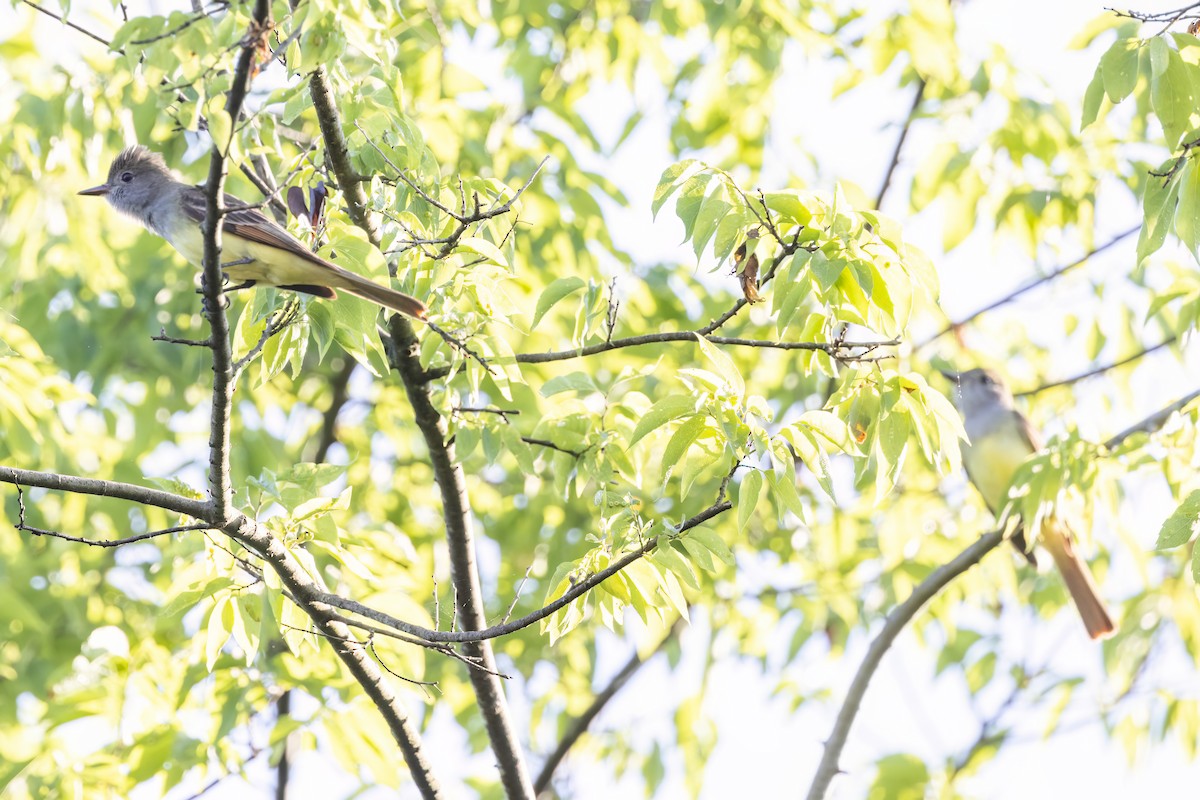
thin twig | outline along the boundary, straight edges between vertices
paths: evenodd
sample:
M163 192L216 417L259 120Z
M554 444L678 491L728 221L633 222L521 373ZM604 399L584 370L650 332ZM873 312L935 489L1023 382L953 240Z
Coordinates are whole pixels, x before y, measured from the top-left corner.
M236 773L232 772L228 772L211 780L197 791L182 800L196 800L206 794ZM252 747L243 761L241 766L244 767L250 762L257 758L262 752L268 752L268 750L258 747Z
M176 27L158 35L144 39L132 40L128 43L135 45L144 45L153 43L176 35L202 19L205 19L216 13L227 8L227 4L221 4L217 7L207 12L202 11L189 17L186 21Z
M211 339L205 339L199 340L173 337L167 335L164 328L160 328L160 334L151 337L152 341L162 342L182 345L194 347L209 348L212 344Z
M718 492L718 499L707 508L675 526L669 526L669 533L650 538L612 563L602 571L589 575L572 585L563 595L534 612L512 621L482 629L439 631L412 624L358 602L329 593L322 593L315 598L319 602L363 616L388 628L434 643L463 643L485 641L509 634L534 624L550 616L654 550L661 542L663 536L676 536L707 522L732 508L732 504L726 497L728 485L739 463L726 475Z
M467 407L459 406L452 409L455 414L473 413L482 414L480 413L494 414L502 417L506 417L510 415L521 415L520 409L505 409L490 407Z
M597 693L589 707L570 724L552 753L548 756L534 783L535 792L540 795L548 789L555 772L571 748L582 736L601 711L647 662L664 649L669 642L677 635L682 626L682 618L677 618L655 648L643 657L636 650L627 662L601 691Z
M56 14L29 0L22 0L25 4L46 15L104 45L111 49L111 42L108 40L68 20L63 16ZM117 52L124 54L124 50L118 50Z
M1076 260L1053 270L994 301L959 320L949 324L932 336L917 345L918 350L947 334L972 322L982 315L998 308L1074 269L1085 263L1091 258L1105 251L1141 230L1141 222L1136 225L1118 234L1108 241L1092 249Z
M1041 385L1032 389L1016 393L1016 397L1031 396L1055 388L1072 385L1078 382L1097 376L1126 365L1173 344L1177 341L1177 336L1173 335L1159 343L1111 363L1100 366L1070 377Z
M880 210L891 184L894 173L898 166L902 150L923 99L927 84L923 78L919 78L911 106L903 124L875 201L874 209Z
M567 454L579 459L587 451L580 451L560 446L548 440L522 436L521 441L531 445L543 447Z
M263 331L255 345L241 358L234 362L232 369L233 375L235 380L262 350L270 339L281 332L292 324L300 317L300 302L293 296L288 298L283 306L267 317Z
M494 371L489 362L479 353L470 347L466 342L459 339L429 320L424 320L424 324L435 332L445 341L453 347L477 362L490 374L494 374Z
M118 539L106 540L96 540L68 535L57 531L42 529L26 525L22 522L17 525L15 529L39 536L52 537L75 543L104 548L117 547L176 533L203 530L212 530L213 526L206 524L196 524L177 526L130 536Z
M522 592L532 570L533 566L532 563L527 569L514 595L514 597L502 621L504 623L508 622L518 602Z

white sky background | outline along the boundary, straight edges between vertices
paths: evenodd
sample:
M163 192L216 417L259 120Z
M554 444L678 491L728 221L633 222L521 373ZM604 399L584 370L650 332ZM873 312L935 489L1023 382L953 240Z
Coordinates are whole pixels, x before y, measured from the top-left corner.
M808 687L831 686L836 703L807 703L795 714L771 696L775 678L764 679L754 664L730 658L719 661L710 675L706 713L716 721L720 739L706 772L705 798L798 796L806 791L845 687L865 650L867 640L859 635L839 660L820 659L812 650L784 675ZM935 650L921 648L903 634L873 681L841 762L851 774L835 781L830 797L864 797L876 757L891 752L909 752L932 759L965 751L979 731L961 676L953 670L933 678ZM827 100L835 69L791 54L783 83L805 87L804 104L777 102L766 172L798 169L806 161L794 152L800 147L821 166L815 188L830 188L832 179L854 182L875 196L912 93L862 87L832 103ZM1149 747L1133 766L1095 723L1041 743L1038 719L1020 729L1032 742L1008 747L963 788L981 797L1039 798L1178 796L1181 786L1194 785L1196 770L1173 741ZM1066 44L1088 20L1104 10L1102 0L971 0L956 7L963 52L979 54L999 41L1026 70L1043 77L1076 112L1100 51L1067 51ZM884 212L902 218L906 237L932 256L942 277L942 307L956 319L1025 282L1036 270L1016 247L995 250L992 239L975 235L949 255L941 254L941 220L937 206L914 218L902 215L903 190L930 131L920 122L911 133ZM630 198L629 207L614 211L612 233L618 244L644 254L648 262L693 259L668 203L656 222L650 219L650 199L659 173L671 160L662 146L668 121L661 109L610 161L592 165L614 180ZM684 633L684 668L672 675L661 658L646 666L592 726L594 730L622 728L644 742L657 733L669 741L675 702L697 690L703 655L700 647L709 635L699 614L692 630ZM1037 419L1061 412L1094 439L1110 435L1193 388L1200 361L1192 347L1187 370L1174 365L1170 355L1152 356L1115 378L1131 380L1138 409L1127 418L1109 419L1105 407L1106 379L1078 385L1071 407L1032 410ZM1000 313L1030 329L1043 314L1056 320L1070 304L1094 303L1087 278L1124 273L1132 266L1134 238ZM1027 649L1045 653L1060 642L1071 651L1071 665L1090 676L1064 718L1087 719L1089 702L1107 695L1097 646L1089 644L1069 610L1054 621L1031 627L1018 617L1011 626L1014 636L1034 636ZM452 798L472 796L463 786L462 735L449 715L437 711L424 743ZM607 766L568 760L560 770L580 800L634 795L638 784L615 784ZM352 782L330 777L330 765L317 757L295 765L291 798L342 796L353 790ZM1100 200L1096 243L1131 225L1141 217L1135 204L1110 200ZM631 102L623 90L612 89L590 98L582 108L604 142L617 115L605 111ZM1149 548L1169 508L1160 489L1140 509L1138 539ZM261 797L273 775L259 769L253 786L231 779L211 797ZM92 47L86 39L43 18L38 30L59 49ZM1091 367L1081 343L1066 342L1056 367L1061 378ZM606 634L601 658L605 680L628 658L627 645ZM500 74L463 41L455 55L484 77ZM0 31L10 30L35 11L0 5ZM1182 658L1162 668L1180 678L1173 685L1187 690L1194 667ZM682 777L673 766L660 797L682 796ZM1068 249L1041 262L1043 271L1073 260L1082 250ZM517 680L512 691L514 716L522 726L527 712ZM484 543L483 569L496 569L493 545ZM1140 10L1164 10L1180 1L1140 3ZM472 772L488 770L489 753L472 762ZM188 785L169 795L183 798L199 787ZM654 97L637 97L645 109L655 109ZM423 702L414 695L408 703L416 714ZM85 21L80 2L71 19ZM109 18L108 3L99 3L101 16ZM379 790L363 797L391 796ZM527 686L535 693L540 675Z

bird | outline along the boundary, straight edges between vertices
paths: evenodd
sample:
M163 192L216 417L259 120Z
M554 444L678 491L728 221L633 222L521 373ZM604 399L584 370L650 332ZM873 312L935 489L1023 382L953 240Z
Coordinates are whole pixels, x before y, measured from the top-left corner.
M334 300L339 289L391 310L418 319L426 319L426 304L411 296L379 284L321 258L280 225L235 196L225 193L222 223L222 257L228 261L222 267L229 279L245 286L262 284ZM189 262L198 267L202 266L204 244L201 229L207 206L204 186L191 185L175 178L161 155L140 144L123 149L111 162L106 183L78 192L83 196L103 196L112 207L130 217L164 239Z
M1014 407L1013 395L998 374L990 370L977 368L964 372L941 372L955 384L954 402L963 417L965 430L971 442L962 449L963 463L970 479L994 515L1004 507L1015 472L1029 456L1043 449L1043 439L1023 414ZM1063 579L1090 637L1096 639L1113 635L1116 627L1087 565L1076 551L1076 539L1067 521L1057 513L1044 518L1038 541L1050 554ZM1028 551L1019 529L1013 541L1023 553Z

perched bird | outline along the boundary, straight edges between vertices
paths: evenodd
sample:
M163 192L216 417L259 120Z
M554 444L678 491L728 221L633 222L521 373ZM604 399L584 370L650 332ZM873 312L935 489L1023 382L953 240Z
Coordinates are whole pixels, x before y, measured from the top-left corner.
M998 375L990 370L974 369L963 373L943 372L944 376L956 384L955 403L962 416L970 444L963 448L963 462L970 479L994 515L1004 506L1015 472L1026 459L1043 448L1042 439L1026 418L1015 408L1012 394ZM1075 538L1067 521L1056 515L1043 520L1039 542L1050 554L1061 574L1089 634L1094 639L1114 634L1115 625L1098 591L1090 570L1075 550ZM1019 531L1014 541L1024 551L1024 540Z
M339 288L383 307L422 320L426 315L426 306L416 298L381 285L322 259L272 219L233 196L224 194L224 207L234 208L222 217L222 259L227 277L246 286L262 284L333 299ZM139 145L125 149L112 162L106 183L78 192L82 195L104 196L115 209L131 217L168 242L189 262L198 267L202 266L203 244L201 226L206 213L205 189L176 180L160 155Z

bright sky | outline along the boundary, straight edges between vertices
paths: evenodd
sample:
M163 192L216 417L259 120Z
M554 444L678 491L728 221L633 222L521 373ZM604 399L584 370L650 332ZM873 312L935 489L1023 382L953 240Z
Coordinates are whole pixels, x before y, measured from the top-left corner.
M732 657L717 662L708 678L707 714L715 721L721 738L706 770L705 798L797 796L806 791L838 705L809 703L795 713L772 695L773 679L764 679L755 666ZM1182 785L1194 785L1196 769L1173 742L1146 748L1134 763L1093 722L1043 743L1035 720L1019 728L1028 743L1011 745L964 788L981 797L1076 798L1175 797ZM889 752L909 752L928 757L967 749L979 727L960 676L952 670L934 679L932 653L903 634L873 682L841 763L851 774L834 782L833 797L865 797L874 759ZM897 132L886 124L902 118L912 98L906 93L861 91L823 108L820 99L834 74L826 65L790 58L790 79L812 88L802 110L795 103L774 118L775 142L799 142L819 159L824 176L855 182L874 195ZM1099 0L972 0L956 10L966 52L983 52L999 41L1019 63L1045 78L1058 94L1076 107L1100 53L1065 50L1067 41L1104 6ZM944 309L957 318L1024 282L1034 269L1020 253L993 250L991 242L976 236L947 257L941 255L941 221L935 209L905 223L906 236L933 256L942 276ZM636 136L608 163L597 165L627 193L631 205L618 213L613 235L625 243L636 240L649 260L682 257L680 228L667 212L652 222L649 209L654 183L670 157L660 148L666 119L649 115L646 131ZM685 635L682 672L670 673L661 658L648 665L600 717L595 727L629 730L637 742L670 737L672 703L697 690L702 672L702 645L709 637L702 614ZM1104 685L1098 651L1081 635L1076 620L1063 617L1033 629L1034 640L1019 643L1025 652L1044 653L1061 644L1071 650L1072 664L1091 677L1065 715L1067 719L1089 720L1089 704L1112 690ZM1148 412L1193 388L1187 375L1200 374L1200 357L1191 348L1188 369L1155 370L1153 357L1129 372L1140 409ZM785 677L810 688L830 686L838 703L868 643L859 636L840 659L809 658L785 671ZM448 782L451 798L472 796L458 780L466 777L461 760L462 736L449 716L438 711L425 740L437 772ZM636 783L615 782L608 768L569 760L563 768L577 799L597 800L634 795ZM339 796L352 790L351 782L330 777L329 763L317 756L295 764L293 797ZM1099 387L1081 386L1074 407L1062 410L1095 437L1116 432L1138 418L1106 419ZM1080 275L1005 312L1024 323L1061 310L1062 303L1085 300L1085 279ZM1101 203L1097 242L1138 221L1137 207L1123 203ZM1132 239L1087 267L1089 275L1115 274L1132 266ZM211 796L259 798L272 779L258 767L250 772L256 788L231 780ZM600 685L628 658L628 646L605 633ZM606 92L587 101L600 129L610 103L629 103L619 92ZM46 20L42 31L60 47L92 46ZM1065 376L1090 366L1080 348L1065 348L1059 366ZM0 30L10 30L32 10L0 6ZM660 797L682 797L682 776L672 770ZM929 137L918 125L906 146L910 160ZM1139 534L1149 548L1165 508ZM525 717L520 680L513 687L515 719ZM1192 673L1190 664L1181 662L1163 668L1178 671L1181 687ZM1079 252L1068 252L1041 265L1046 269L1071 260ZM792 154L776 151L771 156L787 164L797 163ZM909 161L902 161L895 183L907 181ZM198 787L181 786L168 797L184 798ZM1170 8L1174 2L1141 4L1143 11ZM1031 629L1014 620L1014 635L1026 636ZM485 772L489 761L486 754L471 766ZM423 704L415 693L408 703L415 713ZM496 560L485 553L484 567L494 569ZM981 704L986 712L996 704L987 697ZM379 790L359 797L392 796ZM896 205L885 203L885 212L898 213ZM781 648L791 634L781 631ZM471 53L477 66L487 62Z

